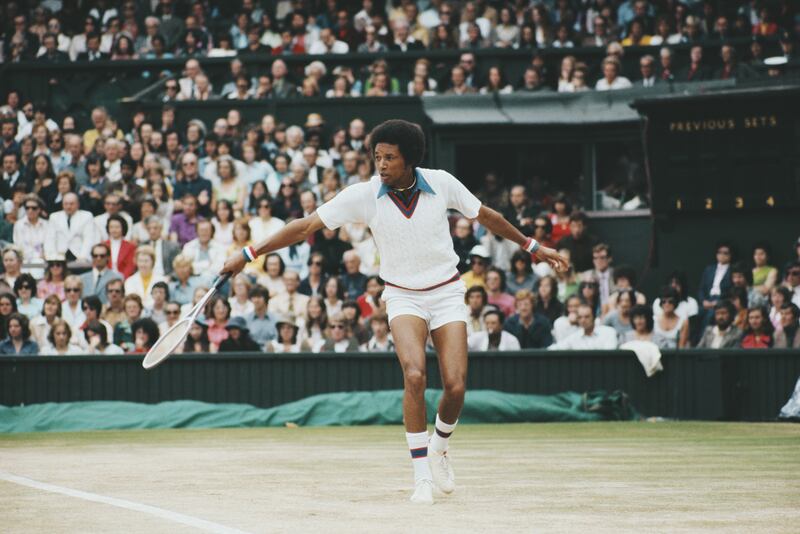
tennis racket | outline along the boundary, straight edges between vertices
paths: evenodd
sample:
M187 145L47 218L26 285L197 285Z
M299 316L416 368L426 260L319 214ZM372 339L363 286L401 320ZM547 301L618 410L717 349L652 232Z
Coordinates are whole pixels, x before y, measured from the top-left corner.
M165 361L185 340L195 320L205 306L208 301L225 283L231 277L231 273L226 273L217 279L209 290L188 313L161 336L151 348L146 355L142 363L143 367L148 370L153 368Z

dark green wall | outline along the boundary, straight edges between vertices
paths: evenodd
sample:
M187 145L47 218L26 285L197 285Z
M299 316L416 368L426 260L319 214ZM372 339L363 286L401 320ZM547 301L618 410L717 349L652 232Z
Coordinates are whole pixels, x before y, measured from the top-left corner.
M179 355L153 371L143 371L140 357L0 357L0 405L12 405L90 400L119 400L150 403L181 399L252 404L264 408L327 392L402 389L402 374L394 354L334 354L262 355ZM662 360L665 370L648 379L632 352L621 351L605 352L593 351L506 353L472 353L468 381L469 389L490 389L518 393L554 394L565 391L624 390L635 407L645 415L687 419L772 420L790 395L800 371L800 355L795 351L685 351L665 353ZM429 387L440 387L435 357L428 359Z

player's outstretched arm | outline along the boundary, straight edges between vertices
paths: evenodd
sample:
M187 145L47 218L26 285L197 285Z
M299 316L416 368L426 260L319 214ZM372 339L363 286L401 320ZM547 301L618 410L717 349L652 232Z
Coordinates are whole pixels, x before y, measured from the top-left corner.
M481 224L494 234L517 243L521 248L525 248L529 238L524 235L498 212L486 206L481 206L477 219L480 224ZM568 263L566 259L554 249L547 247L539 246L537 250L531 254L541 261L546 261L555 271L565 271L568 267Z
M305 240L311 235L325 227L318 214L314 213L301 219L293 220L276 233L253 246L255 257L261 256ZM229 273L234 276L240 272L249 261L241 250L230 255L219 274Z

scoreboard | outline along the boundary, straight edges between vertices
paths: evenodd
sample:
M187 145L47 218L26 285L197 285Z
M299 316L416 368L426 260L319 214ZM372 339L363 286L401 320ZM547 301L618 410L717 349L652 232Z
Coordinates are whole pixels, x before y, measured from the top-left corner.
M800 209L800 91L799 87L774 89L733 90L695 96L663 97L637 101L634 105L645 117L644 132L651 186L653 212L664 213L733 210L777 210Z

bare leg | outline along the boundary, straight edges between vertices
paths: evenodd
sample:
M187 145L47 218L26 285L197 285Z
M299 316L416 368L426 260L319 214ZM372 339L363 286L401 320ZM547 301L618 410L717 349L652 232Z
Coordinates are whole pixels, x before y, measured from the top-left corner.
M427 323L419 317L411 315L401 315L394 318L390 324L396 351L404 374L404 386L403 409L405 428L408 433L426 432L427 428L426 410L424 394L426 386L426 366L425 345L428 333Z
M467 342L466 323L459 321L455 321L446 324L431 332L432 338L437 351L442 383L444 392L440 402L438 412L442 421L449 424L455 423L459 416L463 406L466 387L467 363Z

